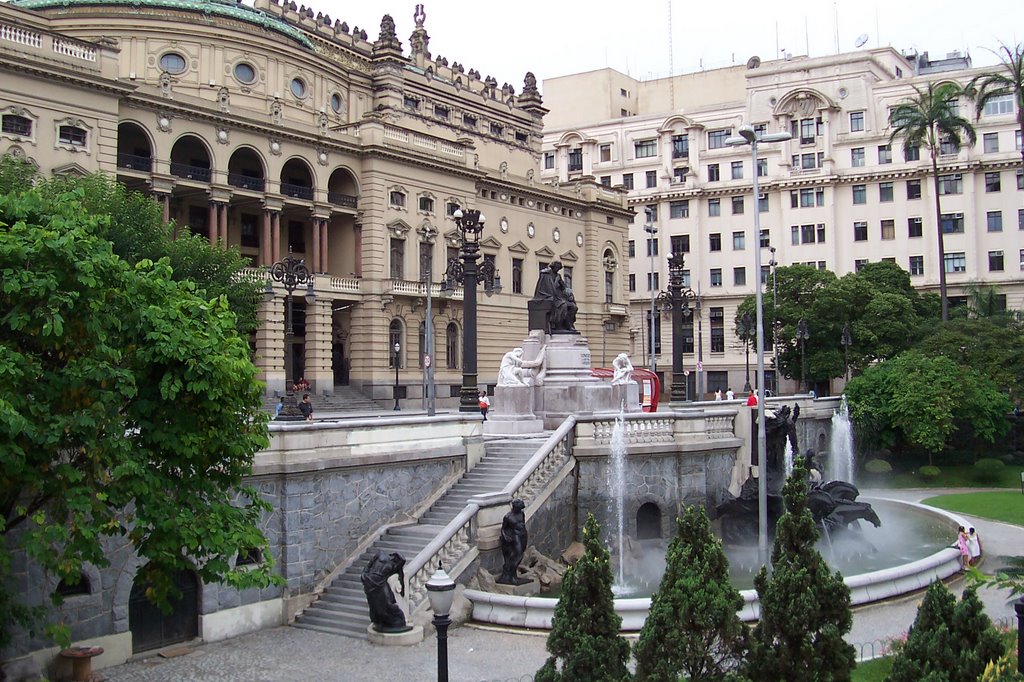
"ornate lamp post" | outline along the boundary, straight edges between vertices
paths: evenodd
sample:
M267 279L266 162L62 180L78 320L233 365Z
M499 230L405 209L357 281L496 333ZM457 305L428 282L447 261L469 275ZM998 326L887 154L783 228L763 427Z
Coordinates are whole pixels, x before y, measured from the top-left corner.
M399 342L396 341L393 346L394 353L393 360L395 371L395 381L393 389L394 399L395 403L394 404L393 410L396 411L400 410L399 399L399 379L400 357L401 346Z
M683 318L691 316L690 301L696 301L696 295L692 289L684 288L685 276L684 253L668 255L669 271L669 288L667 292L661 292L656 298L662 310L671 310L672 316L672 378L670 392L670 401L675 402L688 400L688 387L683 365Z
M806 342L810 337L806 322L802 317L798 322L795 339L800 343L801 353L801 391L806 393L808 389L807 380L807 373L805 357Z
M273 282L280 282L286 290L285 323L285 384L286 398L284 406L275 419L283 421L298 421L304 418L297 406L293 389L294 384L293 369L294 365L293 346L294 329L293 324L293 293L300 286L306 285L306 302L311 305L315 299L313 288L313 276L302 259L294 258L290 252L285 258L273 264L270 268L265 297L268 302L275 298Z
M777 272L778 263L775 257L776 250L775 247L770 247L771 259L770 257L769 266L771 270L773 291L773 307L772 311L773 323L773 354L774 376L773 388L778 394L778 387L779 383L778 378L779 367L778 352L778 337L779 325L777 303Z
M656 309L657 288L655 284L654 253L658 230L657 226L653 224L653 219L649 208L645 210L646 222L644 229L650 236L647 242L647 247L650 260L649 285L651 292L651 304L649 328L649 334L650 368L651 372L656 374L656 350L655 341Z
M848 356L849 348L852 343L852 337L849 323L844 324L840 342L844 349L844 378L848 384L849 382L849 363Z
M432 623L435 627L437 635L437 682L448 682L448 662L447 631L452 622L449 616L454 597L455 583L440 566L425 586L428 593L428 597L433 613Z
M740 338L744 341L745 357L745 379L744 392L749 393L752 389L750 381L749 371L750 367L749 362L749 354L751 338L755 332L753 321L749 312L745 312L741 317L737 331Z
M427 416L435 416L435 408L434 354L434 334L432 314L432 281L433 239L437 234L437 230L431 226L427 226L424 231L424 238L432 245L426 260L423 277L425 281L426 305L424 326L425 346L423 350L424 355L422 362L424 370L425 397Z
M480 240L486 219L479 210L463 210L459 208L452 214L461 235L460 262L454 258L449 261L443 286L446 291L451 291L457 283L464 286L463 315L463 381L460 391L460 412L478 412L477 347L477 304L476 292L478 283L482 280L485 286L485 294L490 295L501 292L501 282L492 261L486 260L478 267Z

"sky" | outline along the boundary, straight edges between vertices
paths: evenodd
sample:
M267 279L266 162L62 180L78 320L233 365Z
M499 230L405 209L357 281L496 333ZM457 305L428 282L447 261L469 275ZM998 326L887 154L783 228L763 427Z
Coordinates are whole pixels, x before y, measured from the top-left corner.
M499 84L508 82L521 92L525 73L532 70L540 83L546 78L610 67L642 80L745 63L752 55L767 60L784 54L822 56L855 50L858 39L865 39L864 47L889 46L902 50L928 51L933 58L957 50L969 52L976 66L996 63L989 50L1024 40L1024 0L926 0L919 2L903 0L761 0L736 0L723 4L685 0L595 0L515 0L507 2L456 0L423 0L431 52L496 78ZM416 3L410 0L352 3L341 0L306 0L313 9L366 31L371 41L377 39L382 15L391 13L406 54Z

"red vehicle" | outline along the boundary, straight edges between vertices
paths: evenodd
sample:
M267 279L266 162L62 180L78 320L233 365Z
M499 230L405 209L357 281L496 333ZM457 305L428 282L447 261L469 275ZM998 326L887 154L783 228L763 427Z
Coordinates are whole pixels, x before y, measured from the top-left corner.
M643 412L657 412L661 390L660 380L655 373L643 368L634 368L631 373L631 379L637 382L640 388L640 404ZM592 376L610 379L614 376L614 370L610 368L592 368Z

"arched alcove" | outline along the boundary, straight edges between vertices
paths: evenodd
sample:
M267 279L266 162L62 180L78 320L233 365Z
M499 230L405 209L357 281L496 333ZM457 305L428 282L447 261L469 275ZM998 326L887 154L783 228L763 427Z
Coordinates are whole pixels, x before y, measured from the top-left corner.
M652 539L657 539L662 537L662 513L660 508L656 503L648 502L643 504L638 508L636 518L637 537L639 540Z

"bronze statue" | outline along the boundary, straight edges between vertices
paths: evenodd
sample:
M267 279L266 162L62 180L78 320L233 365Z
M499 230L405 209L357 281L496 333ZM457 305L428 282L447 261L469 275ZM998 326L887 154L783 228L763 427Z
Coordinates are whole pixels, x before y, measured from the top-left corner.
M399 553L395 552L388 554L382 551L371 558L361 575L361 579L367 599L371 621L376 632L395 633L403 632L413 629L406 623L405 614L397 603L394 595L388 583L388 578L392 575L399 575L399 593L404 597L405 590L404 575L405 558Z
M520 585L531 581L517 577L517 569L526 550L528 538L525 515L525 502L521 499L514 499L511 503L512 508L503 518L500 538L503 558L503 565L500 577L495 581L500 584Z
M535 290L534 296L528 304L530 315L530 329L542 329L548 334L569 333L578 333L574 326L578 309L572 289L568 286L560 273L563 264L556 260L541 271Z

